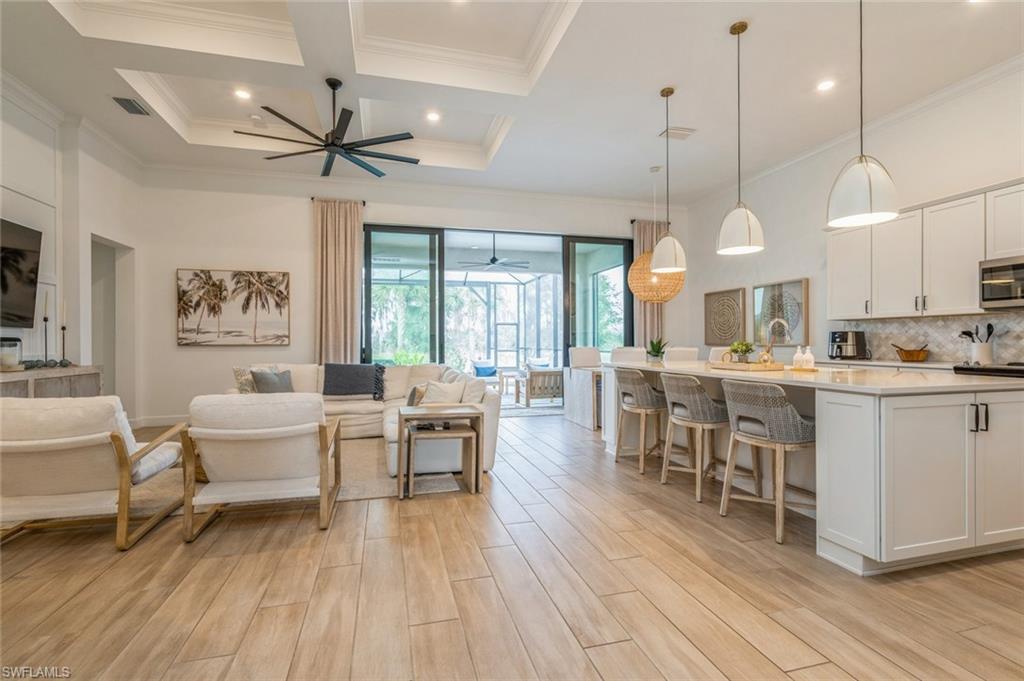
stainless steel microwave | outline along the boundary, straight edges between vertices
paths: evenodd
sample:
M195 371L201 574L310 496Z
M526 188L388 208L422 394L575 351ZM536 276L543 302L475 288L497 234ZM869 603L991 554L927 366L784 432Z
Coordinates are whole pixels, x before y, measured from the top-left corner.
M1017 307L1024 307L1024 257L1011 257L986 261L982 261L979 266L980 276L979 275L980 307L984 309L993 309Z

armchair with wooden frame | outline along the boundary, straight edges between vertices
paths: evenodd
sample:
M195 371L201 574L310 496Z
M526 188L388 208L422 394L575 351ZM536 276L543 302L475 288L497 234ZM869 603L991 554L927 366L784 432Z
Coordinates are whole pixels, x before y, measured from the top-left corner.
M564 398L563 372L561 368L549 368L547 359L539 358L530 358L527 362L527 368L516 377L514 403L519 404L521 394L525 399L525 407L530 408L532 399L545 399Z
M113 519L115 523L115 547L120 550L127 550L162 520L184 504L180 494L148 515L131 517L132 490L180 461L181 449L175 438L186 428L184 423L175 425L147 444L136 442L119 398L115 396L97 397L44 399L0 398L0 427L3 439L0 443L0 521L9 525L0 532L0 539L5 541L32 529L52 529L95 524ZM134 530L130 530L131 522L142 521Z
M310 393L275 393L271 394L208 395L195 398L190 405L190 427L181 432L183 450L184 498L183 532L185 541L191 542L222 513L231 510L265 510L287 500L306 505L312 496L319 500L319 528L326 529L330 526L341 478L339 447L339 417L324 418L322 395ZM196 507L207 507L197 519ZM206 483L197 490L197 481ZM273 502L268 504L252 504L261 501ZM231 505L245 503L232 509Z

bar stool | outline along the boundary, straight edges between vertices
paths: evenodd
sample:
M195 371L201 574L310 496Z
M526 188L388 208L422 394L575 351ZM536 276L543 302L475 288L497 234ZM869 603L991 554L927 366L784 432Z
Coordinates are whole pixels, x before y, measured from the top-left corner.
M813 448L815 441L815 425L813 419L801 416L789 401L783 389L778 385L745 381L723 380L722 384L725 395L731 430L720 510L720 516L726 516L730 498L765 503L775 503L776 543L783 543L784 531L786 454L793 451ZM759 459L758 447L773 451L773 497L769 499L751 495L731 494L731 487L736 461L737 442L748 444L752 450L752 456ZM792 507L815 508L815 504L790 502ZM755 481L758 487L760 493L760 481Z
M639 370L629 369L614 369L619 394L620 410L617 423L615 457L616 463L623 452L622 447L624 414L628 412L639 415L639 445L638 449L639 471L641 475L645 473L645 457L651 451L656 452L660 447L660 442L656 442L650 449L646 447L647 417L654 415L657 419L657 433L661 434L662 414L668 413L665 394L651 386L645 379Z
M716 429L729 426L729 416L724 402L713 400L707 393L699 380L691 376L662 374L662 383L666 394L668 409L668 426L663 457L661 484L667 483L669 471L691 472L695 474L695 498L698 503L702 501L703 478L710 472L713 478L716 470L715 451ZM686 429L689 443L690 467L673 465L669 458L676 424Z

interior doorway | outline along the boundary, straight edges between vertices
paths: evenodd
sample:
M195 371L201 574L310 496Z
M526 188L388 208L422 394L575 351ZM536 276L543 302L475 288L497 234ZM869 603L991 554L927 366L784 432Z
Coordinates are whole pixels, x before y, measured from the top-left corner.
M91 316L92 364L102 367L102 392L107 395L116 393L117 375L117 254L114 247L94 239L91 243L92 276L91 289Z

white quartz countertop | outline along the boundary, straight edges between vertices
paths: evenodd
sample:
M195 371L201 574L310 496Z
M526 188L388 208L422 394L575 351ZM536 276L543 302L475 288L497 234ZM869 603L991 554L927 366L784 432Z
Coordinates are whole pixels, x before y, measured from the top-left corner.
M1024 390L1024 378L961 375L945 371L914 370L904 366L897 368L842 368L819 366L816 372L797 372L789 369L778 371L736 371L710 368L706 361L650 363L607 362L603 366L613 368L627 368L656 373L672 373L712 378L757 381L795 387L884 396L982 392Z

